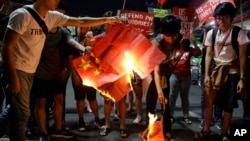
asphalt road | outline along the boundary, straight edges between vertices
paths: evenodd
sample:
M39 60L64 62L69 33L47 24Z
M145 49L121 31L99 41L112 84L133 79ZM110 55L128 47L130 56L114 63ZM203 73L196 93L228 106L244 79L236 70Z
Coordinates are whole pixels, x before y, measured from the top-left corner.
M142 141L142 138L137 134L143 131L146 127L145 126L145 102L143 102L143 121L138 125L133 125L132 121L133 121L137 114L134 112L127 114L126 123L126 127L129 133L129 137L125 139L121 138L119 132L119 121L113 121L113 118L111 116L111 127L112 131L108 135L104 137L100 137L97 130L95 129L93 124L94 120L92 113L85 113L84 117L86 122L90 126L89 131L84 132L80 132L77 130L78 126L78 117L76 111L76 103L74 99L73 88L72 90L71 82L70 80L67 88L66 103L66 120L70 128L70 131L75 133L76 137L70 139L56 138L51 138L50 141ZM176 109L174 117L175 117L175 121L172 125L172 133L175 138L175 141L194 141L193 136L195 132L200 131L200 112L201 114L200 105L200 97L201 91L199 85L192 85L190 91L190 98L189 96L190 104L190 116L193 123L190 125L185 124L182 120L182 110L181 105L180 98L178 97ZM220 141L220 130L213 124L211 128L212 133L210 138L207 139L210 141ZM240 100L239 102L239 108L235 109L233 116L233 121L241 121L243 113L242 105ZM104 117L103 110L103 101L102 97L97 94L97 98L99 103L99 111L100 117ZM38 137L31 137L26 140L33 141L38 140ZM0 138L0 141L8 141L8 138ZM160 111L160 107L158 104L157 107L158 111ZM143 101L145 100L143 96Z

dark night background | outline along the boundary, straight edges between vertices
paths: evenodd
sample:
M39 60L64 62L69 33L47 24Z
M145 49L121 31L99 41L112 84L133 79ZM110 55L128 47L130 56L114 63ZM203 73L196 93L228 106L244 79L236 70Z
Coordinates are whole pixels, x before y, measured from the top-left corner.
M106 11L110 11L108 10L115 11L123 8L123 0L64 0L70 8L70 15L75 16L79 16L79 14L82 14L92 16L102 16L102 14ZM126 0L126 2L125 9L128 10L147 11L147 8L150 4L154 4L151 6L157 6L157 0ZM167 0L167 2L165 3L163 8L170 8L174 6L186 6L194 0ZM203 0L199 0L197 1L201 1Z
M70 12L69 15L74 16L86 15L91 16L102 16L105 11L110 11L108 10L115 11L123 8L123 4L124 0L64 0L69 7ZM125 10L132 10L143 11L147 12L147 7L159 7L157 0L126 0ZM181 7L185 7L190 6L196 8L203 3L207 1L208 0L165 0L167 1L162 8L166 9L170 9L175 6ZM29 3L33 0L10 0L14 2L25 3ZM240 0L235 0L237 6L239 6L240 2ZM250 1L250 0L242 0L242 3L246 1Z

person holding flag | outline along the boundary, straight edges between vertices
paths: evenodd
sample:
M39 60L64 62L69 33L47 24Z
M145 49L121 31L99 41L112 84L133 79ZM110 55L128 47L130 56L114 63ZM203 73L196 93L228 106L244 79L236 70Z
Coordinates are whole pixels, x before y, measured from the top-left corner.
M118 111L119 109L120 123L120 136L123 138L127 138L129 135L127 131L126 130L125 124L126 114L126 96L124 96L121 100L116 103L113 103L113 101L105 97L104 98L104 108L105 124L100 130L99 135L102 136L106 136L111 131L110 116L112 108L112 105L117 105ZM114 24L106 23L104 26L105 32L102 33L98 35L94 36L94 40L96 43L103 39L109 31L113 28ZM108 11L104 13L104 17L114 16L115 13L112 11Z
M4 37L3 43L3 58L5 70L8 80L8 86L6 92L9 97L10 106L3 111L0 115L0 122L1 132L7 127L11 120L10 133L10 141L25 141L25 128L30 115L30 92L33 81L33 77L39 62L41 54L46 37L47 32L52 29L59 26L81 26L81 27L101 25L105 23L109 23L120 22L120 19L117 17L102 17L98 18L86 17L81 18L73 17L68 16L53 10L55 10L60 0L34 0L33 4L26 6L36 11L45 23L47 28L42 28L25 8L21 8L17 9L10 14L10 18L7 27ZM0 136L4 134L0 133Z

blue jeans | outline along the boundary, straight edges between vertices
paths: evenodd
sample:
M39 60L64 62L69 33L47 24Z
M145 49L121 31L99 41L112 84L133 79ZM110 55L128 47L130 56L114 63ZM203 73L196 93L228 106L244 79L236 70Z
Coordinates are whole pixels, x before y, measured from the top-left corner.
M33 74L27 73L17 70L17 75L18 75L21 87L20 93L16 96L10 95L12 94L7 94L9 97L10 106L7 106L5 110L0 115L0 123L1 131L5 129L1 127L6 127L10 123L6 121L11 121L10 124L10 133L9 138L10 136L10 141L24 141L26 140L25 135L25 131L26 125L30 115L30 92L33 80Z
M181 78L178 77L173 74L170 77L169 81L170 93L169 99L170 101L170 109L171 114L169 114L173 117L176 104L176 101L179 93L180 91L180 96L182 105L183 113L184 116L188 116L189 114L189 90L191 83L191 76L189 76Z
M0 131L0 138L3 136L6 130L9 125L10 121L10 105L8 104L5 108L0 115L0 128L1 126Z

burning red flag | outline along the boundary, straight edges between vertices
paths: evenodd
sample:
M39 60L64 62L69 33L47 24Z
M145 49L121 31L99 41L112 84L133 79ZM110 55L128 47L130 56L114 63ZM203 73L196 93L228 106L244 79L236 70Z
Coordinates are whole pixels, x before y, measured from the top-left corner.
M158 0L158 2L162 7L164 4L167 0Z
M103 95L114 101L118 101L124 97L131 89L129 84L127 80L128 76L123 74L116 74L108 72L104 72L104 70L99 66L100 60L92 55L87 54L74 60L73 61L74 68L76 69L82 80L84 85L88 85L93 87L100 91L102 95Z
M141 78L145 78L147 76L152 72L156 65L160 64L161 61L165 58L165 54L157 47L150 42L144 35L135 31L132 26L118 24L108 33L104 39L97 43L93 50L94 55L99 58L103 58L100 64L105 71L110 72L121 74L128 70L128 67L130 67L139 74ZM125 65L127 58L131 59L129 65Z
M152 114L147 115L149 116L149 124L147 128L143 132L139 133L139 135L143 140L144 141L165 141L163 131L163 119L162 117L160 121L155 121L157 120L157 116Z
M158 64L165 58L165 54L161 52L159 48L155 46L142 34L137 32L130 26L118 24L100 41L96 45L93 49L91 55L86 55L77 59L73 61L74 66L82 79L85 85L90 82L93 83L89 86L93 86L104 94L111 98L113 100L118 101L124 96L131 90L128 84L130 80L129 73L133 70L139 74L143 78L149 75Z

